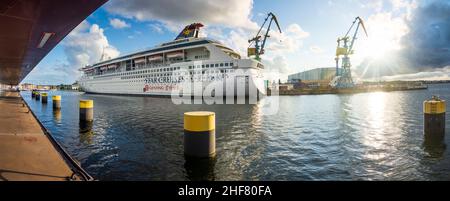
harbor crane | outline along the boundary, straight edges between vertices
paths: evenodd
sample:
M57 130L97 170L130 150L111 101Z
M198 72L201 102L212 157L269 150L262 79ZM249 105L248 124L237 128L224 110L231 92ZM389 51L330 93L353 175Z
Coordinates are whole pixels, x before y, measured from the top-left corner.
M250 43L248 50L248 57L252 56L256 56L255 57L256 60L261 61L260 55L263 55L265 50L264 48L266 43L266 39L270 37L269 33L272 24L274 21L280 33L282 33L281 29L276 16L271 12L269 12L264 22L257 33L255 37L247 41ZM264 35L262 36L260 35L263 30L264 27L269 19L270 19L268 26ZM254 41L254 48L249 47L251 46ZM260 45L261 40L262 40L262 44Z
M351 73L351 68L350 55L354 54L354 49L353 49L358 33L360 26L364 31L366 36L368 37L368 35L364 22L360 17L356 17L352 24L347 32L344 37L340 37L337 41L336 58L335 57L336 65L336 75L334 79L330 82L330 86L334 88L350 88L354 87L354 84ZM356 29L353 34L353 37L348 36L355 26L356 24ZM342 55L341 69L339 69L339 61Z

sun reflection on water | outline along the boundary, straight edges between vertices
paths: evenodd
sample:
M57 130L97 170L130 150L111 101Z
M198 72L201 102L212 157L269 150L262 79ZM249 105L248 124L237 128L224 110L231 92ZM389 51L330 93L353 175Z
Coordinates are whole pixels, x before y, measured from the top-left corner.
M384 117L385 112L386 96L385 92L377 92L370 94L368 97L367 105L368 113L367 119L371 128L377 128L382 129L384 125L385 115Z

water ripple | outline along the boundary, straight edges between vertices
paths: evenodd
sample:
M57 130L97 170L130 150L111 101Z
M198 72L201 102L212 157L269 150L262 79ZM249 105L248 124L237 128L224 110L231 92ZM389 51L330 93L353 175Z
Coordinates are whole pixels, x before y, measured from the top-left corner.
M433 85L428 90L385 93L381 92L346 95L327 95L280 97L279 112L275 115L263 116L258 105L174 105L168 98L94 95L70 92L51 92L62 95L62 109L60 115L53 113L51 105L43 107L40 103L29 98L29 93L23 92L24 97L38 117L60 143L95 177L101 180L196 180L200 179L215 180L446 180L450 179L450 163L448 150L444 147L430 147L423 143L422 102L433 94L450 100L450 85ZM183 112L195 110L208 110L216 113L216 121L217 157L201 166L192 165L183 155ZM95 105L95 120L91 132L81 133L78 124L78 100L82 98L94 99ZM447 113L447 126L450 118ZM449 138L444 142L448 144Z

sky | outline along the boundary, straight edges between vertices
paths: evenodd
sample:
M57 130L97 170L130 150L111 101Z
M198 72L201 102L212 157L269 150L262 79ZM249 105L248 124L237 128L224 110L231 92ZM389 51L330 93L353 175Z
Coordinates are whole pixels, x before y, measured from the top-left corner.
M269 0L114 0L110 0L92 14L77 27L38 64L21 83L50 84L70 84L76 81L81 74L77 69L107 59L149 48L164 42L172 41L185 25L195 22L202 22L205 26L201 31L201 36L212 38L221 42L237 51L245 58L249 39L253 37L269 12L274 12L280 23L282 34L272 28L265 53L262 57L268 71L273 70L280 72L282 81L286 79L287 75L320 67L335 67L336 39L345 35L355 17L359 16L364 20L369 37L360 32L355 43L355 54L351 56L353 74L356 80L408 80L431 79L450 79L450 0Z

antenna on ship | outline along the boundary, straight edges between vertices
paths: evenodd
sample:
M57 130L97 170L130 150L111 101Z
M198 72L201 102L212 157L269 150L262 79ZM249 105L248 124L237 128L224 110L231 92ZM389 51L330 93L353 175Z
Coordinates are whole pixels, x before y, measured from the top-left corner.
M102 53L100 58L100 62L103 61L104 61L105 57L105 48L103 45L102 49Z

